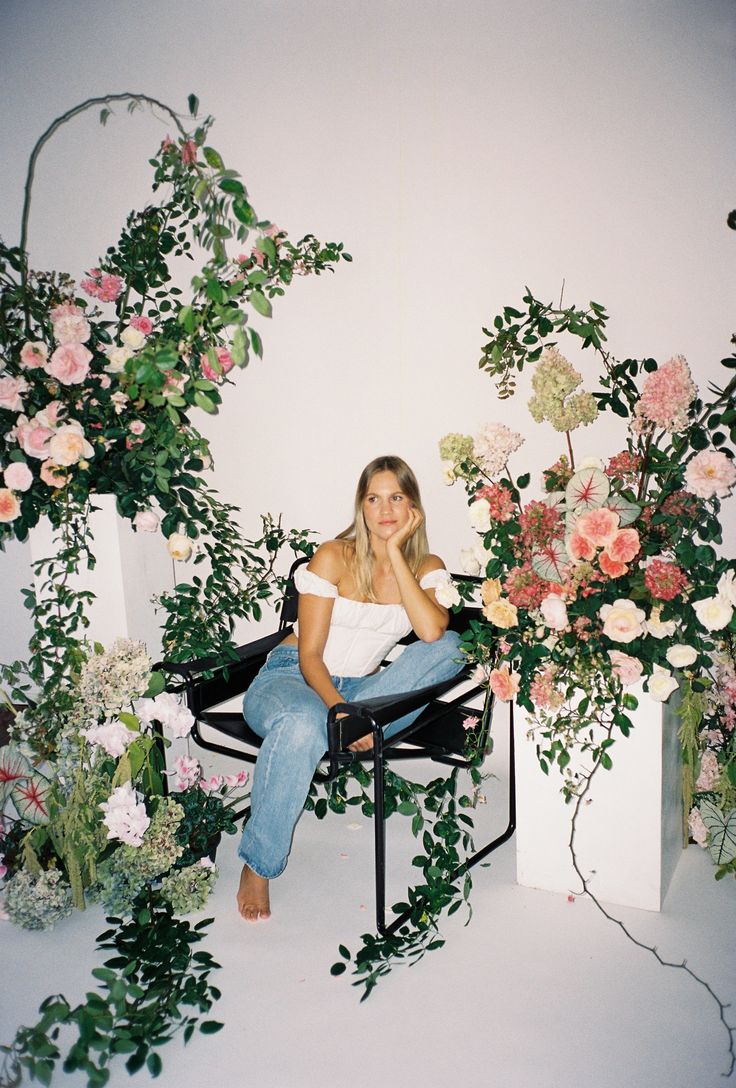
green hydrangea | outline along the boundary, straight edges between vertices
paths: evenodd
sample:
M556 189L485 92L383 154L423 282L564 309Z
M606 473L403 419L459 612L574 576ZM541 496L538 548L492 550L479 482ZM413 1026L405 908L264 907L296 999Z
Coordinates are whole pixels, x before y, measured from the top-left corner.
M176 870L163 879L160 891L161 897L169 901L176 914L186 914L202 909L212 890L219 874L215 865L199 862L185 868Z
M53 928L56 923L72 913L72 890L58 870L45 871L35 877L24 868L10 878L5 887L5 909L11 922L23 928L31 930L45 930Z
M597 403L591 393L583 392L570 396L583 380L580 374L555 348L547 348L536 368L532 381L534 393L528 404L531 415L538 424L547 419L558 432L571 431L581 425L587 425L595 421L598 413Z
M473 451L473 440L471 436L458 433L448 433L439 441L439 448L440 456L443 461L447 461L457 464L472 457Z
M185 812L178 803L169 797L160 801L139 848L124 843L107 859L98 866L97 883L91 897L102 902L107 912L116 915L126 915L132 912L134 901L144 886L168 871L183 853L184 847L177 840L177 831Z

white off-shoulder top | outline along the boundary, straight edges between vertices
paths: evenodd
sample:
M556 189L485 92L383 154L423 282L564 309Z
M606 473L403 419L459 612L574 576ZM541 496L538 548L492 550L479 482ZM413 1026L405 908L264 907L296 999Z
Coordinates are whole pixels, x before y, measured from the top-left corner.
M357 677L372 673L396 643L411 631L411 624L403 605L355 601L339 595L337 586L301 565L296 571L294 577L296 588L301 593L334 598L329 633L323 656L325 664L331 675ZM437 569L426 574L419 582L422 589L434 589L446 583L451 575L444 569Z

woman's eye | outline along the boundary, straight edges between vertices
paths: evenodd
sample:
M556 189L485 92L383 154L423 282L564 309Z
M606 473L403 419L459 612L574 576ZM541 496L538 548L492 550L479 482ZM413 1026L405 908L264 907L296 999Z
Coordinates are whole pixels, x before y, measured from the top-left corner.
M393 496L393 501L397 503L399 503L403 502L405 497L402 495L397 495Z

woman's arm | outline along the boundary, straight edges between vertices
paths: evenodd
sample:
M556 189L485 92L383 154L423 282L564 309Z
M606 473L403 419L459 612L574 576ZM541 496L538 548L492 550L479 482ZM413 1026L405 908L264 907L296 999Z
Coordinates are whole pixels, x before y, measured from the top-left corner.
M436 601L434 590L423 590L411 570L401 550L402 546L420 526L422 518L418 510L412 507L410 520L386 542L388 556L399 587L403 605L414 630L419 639L425 642L432 642L440 639L447 629L449 621L449 611ZM427 556L420 572L422 576L436 569L444 569L444 565L438 556Z
M343 700L333 684L323 656L328 636L334 601L334 597L323 597L303 592L299 597L298 617L299 621L298 651L300 668L306 682L322 699L328 708ZM344 565L341 554L342 546L335 542L327 542L319 547L310 561L308 569L336 586L342 575Z

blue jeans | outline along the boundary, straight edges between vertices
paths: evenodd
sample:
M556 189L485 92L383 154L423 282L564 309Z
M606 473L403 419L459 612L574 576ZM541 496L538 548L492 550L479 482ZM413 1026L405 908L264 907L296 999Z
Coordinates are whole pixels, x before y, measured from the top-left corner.
M327 748L327 708L318 694L306 684L299 667L297 647L281 646L272 651L244 697L243 711L250 728L264 739L253 773L250 817L243 832L238 852L242 860L257 874L268 879L278 876L286 866L295 826L303 809L314 773ZM453 632L447 632L436 642L416 642L407 647L398 658L382 671L363 677L332 677L333 684L346 702L409 691L453 677L462 669L464 662L459 651L459 637ZM390 737L413 721L421 712L421 708L386 726L384 736Z

